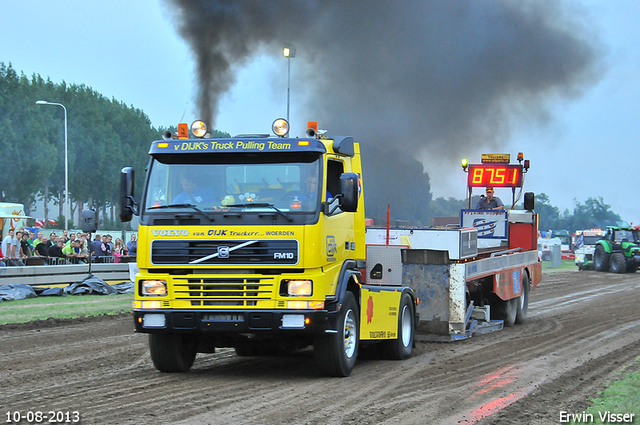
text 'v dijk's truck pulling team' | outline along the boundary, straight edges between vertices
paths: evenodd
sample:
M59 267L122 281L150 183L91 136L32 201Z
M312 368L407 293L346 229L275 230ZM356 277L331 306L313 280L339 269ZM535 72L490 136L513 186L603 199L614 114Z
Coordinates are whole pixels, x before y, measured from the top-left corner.
M365 226L363 172L361 168L360 144L345 136L330 136L311 121L305 138L289 138L287 120L279 119L273 123L274 137L267 134L240 135L232 138L208 138L206 126L200 121L193 122L190 136L186 124L181 124L176 135L166 133L163 140L153 141L141 200L134 198L134 172L129 166L122 170L120 217L129 222L136 215L139 236L134 308L135 331L149 334L150 353L156 369L165 372L186 372L191 368L197 353L211 353L220 347L233 347L239 356L274 354L312 346L317 367L326 376L348 376L354 367L360 346L375 344L381 358L402 360L410 356L416 340L454 340L520 323L526 318L529 293L542 278L537 248L537 215L533 210L533 193L525 193L524 210L461 210L459 225L445 228L398 228ZM474 187L489 186L513 188L514 206L529 166L519 153L518 164L509 164L509 155L483 155L483 164L462 164L468 173L469 201Z

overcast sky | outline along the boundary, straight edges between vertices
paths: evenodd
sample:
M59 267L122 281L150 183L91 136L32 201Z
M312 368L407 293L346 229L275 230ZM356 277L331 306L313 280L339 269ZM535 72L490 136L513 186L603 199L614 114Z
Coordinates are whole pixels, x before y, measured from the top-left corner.
M116 99L145 111L154 126L174 125L180 121L189 122L197 118L195 64L189 46L180 36L174 23L175 15L162 0L112 0L108 2L91 2L71 0L0 0L0 10L4 18L0 30L0 61L27 75L37 73L54 81L87 85L107 97ZM575 99L550 100L551 119L542 123L528 122L514 129L509 142L498 153L510 153L513 157L521 150L531 162L531 169L527 176L525 190L549 195L552 204L572 211L574 199L583 203L587 198L600 196L626 221L640 223L640 203L638 196L640 145L640 24L640 2L634 0L571 1L577 13L583 14L604 46L603 59L606 69L601 79ZM222 98L215 127L232 134L269 132L273 119L286 115L287 60L278 52L264 52L238 71L234 88ZM315 118L306 116L303 106L306 100L304 82L296 74L296 62L305 60L305 52L298 52L297 58L291 59L291 118L293 136L304 133L304 123ZM449 179L434 179L429 161L425 159L425 168L432 176L432 191L435 196L464 198L466 181L458 162L439 165L451 170ZM477 153L458 152L457 156L478 162ZM510 198L510 193L498 193L503 199ZM68 110L69 120L73 120L73 110Z

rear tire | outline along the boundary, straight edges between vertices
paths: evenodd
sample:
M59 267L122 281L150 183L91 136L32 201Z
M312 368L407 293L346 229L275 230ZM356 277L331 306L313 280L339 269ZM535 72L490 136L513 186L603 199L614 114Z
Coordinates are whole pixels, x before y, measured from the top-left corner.
M495 294L495 300L492 304L492 310L496 312L497 317L503 321L505 327L512 327L515 323L518 307L519 297L511 299L506 301L501 299Z
M314 342L314 356L317 365L323 375L339 377L344 377L349 376L355 365L358 353L359 335L359 313L357 304L354 295L350 292L346 292L338 317L337 324L337 332L318 336Z
M154 333L149 335L149 344L151 357L155 366L159 371L168 373L181 372L188 372L193 364L197 353L197 341L184 335L170 334L158 334Z
M602 245L597 245L595 251L594 255L594 259L595 269L598 271L609 271L609 255L606 251Z
M522 284L522 293L518 299L517 297L517 309L515 321L516 324L521 324L525 321L527 316L529 296L530 290L530 280L527 273L523 271Z
M403 360L411 356L414 341L415 325L414 303L411 297L408 293L404 293L401 298L398 317L398 332L397 339L381 342L382 358L390 360Z
M627 266L625 258L623 253L618 252L611 254L611 265L610 263L611 272L619 274L625 273L627 269Z

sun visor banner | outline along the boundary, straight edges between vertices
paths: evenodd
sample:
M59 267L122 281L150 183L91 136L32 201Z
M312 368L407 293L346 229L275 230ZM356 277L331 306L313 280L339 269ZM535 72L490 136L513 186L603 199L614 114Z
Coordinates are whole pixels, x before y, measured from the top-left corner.
M235 138L231 139L201 139L179 140L167 140L157 141L153 143L148 154L187 153L235 153L258 152L326 152L326 148L322 142L312 139L254 138L242 139Z

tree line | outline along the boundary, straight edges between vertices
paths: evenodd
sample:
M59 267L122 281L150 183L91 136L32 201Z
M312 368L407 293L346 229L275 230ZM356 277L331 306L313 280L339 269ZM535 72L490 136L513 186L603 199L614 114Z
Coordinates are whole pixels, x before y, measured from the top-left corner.
M539 230L568 230L571 234L577 230L603 228L610 225L625 225L620 216L611 210L611 206L605 203L602 197L589 197L583 204L576 199L572 200L574 204L573 211L565 209L562 213L559 208L552 205L548 195L544 193L535 194L535 205L534 209L539 215ZM441 197L431 201L430 210L432 217L451 216L458 216L461 208L466 208L466 201L453 198L446 199ZM515 207L522 209L524 205L520 204Z
M120 170L124 164L143 170L148 160L147 155L150 141L156 139L161 129L152 128L149 118L140 110L115 99L108 99L87 86L65 83L56 84L35 74L30 77L16 72L12 66L0 62L0 149L2 153L0 160L2 201L24 203L27 215L39 198L45 202L45 219L63 217L65 177L64 112L61 107L53 105L35 105L37 100L59 103L67 108L68 185L72 223L79 223L83 207L91 207L101 211L104 218L114 222L114 213L118 200ZM47 210L49 199L60 207L57 215ZM142 183L143 173L138 173L137 180Z
M83 84L55 83L36 74L29 77L0 61L0 171L0 201L23 203L28 215L38 200L43 200L45 221L53 217L59 224L63 222L65 148L64 143L64 117L62 107L36 104L37 99L63 104L67 108L68 169L71 227L80 225L82 208L94 208L100 212L102 227L122 228L117 218L120 171L123 166L131 166L137 169L135 186L142 189L150 142L159 138L163 130L175 131L175 126L154 128L146 113L115 99L109 99ZM366 175L366 209L368 217L375 217L377 222L386 217L387 204L391 204L391 216L404 224L429 226L433 217L459 215L459 209L465 207L465 201L452 198L432 198L429 175L418 161L411 157L380 149L363 153L363 165ZM583 204L576 201L573 213L560 211L549 202L545 193L536 196L536 211L540 213L540 229L578 229L604 226L620 219L601 198L590 198ZM214 137L230 137L228 133L213 130ZM57 212L48 211L49 200L59 207Z

